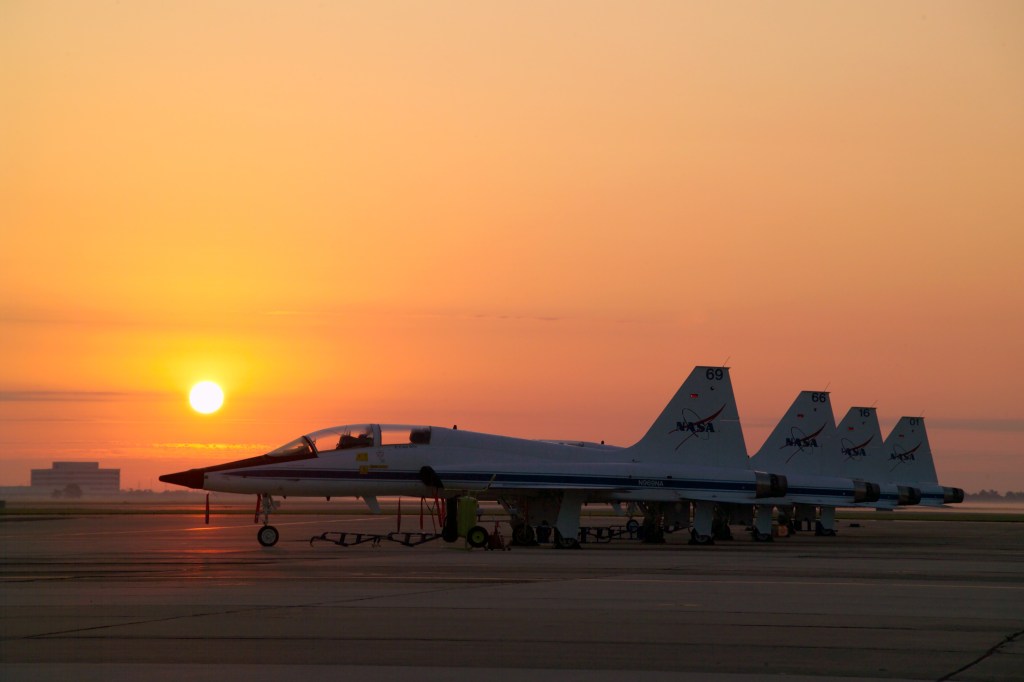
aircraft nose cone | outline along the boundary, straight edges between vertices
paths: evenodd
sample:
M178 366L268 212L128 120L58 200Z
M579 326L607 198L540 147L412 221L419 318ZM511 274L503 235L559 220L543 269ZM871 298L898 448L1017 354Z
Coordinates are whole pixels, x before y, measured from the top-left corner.
M163 475L159 477L160 481L195 489L203 489L204 483L204 469L191 469L186 471Z

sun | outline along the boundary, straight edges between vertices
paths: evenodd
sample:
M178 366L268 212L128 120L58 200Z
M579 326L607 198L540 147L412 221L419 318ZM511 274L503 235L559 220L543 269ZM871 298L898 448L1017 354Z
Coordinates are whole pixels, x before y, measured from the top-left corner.
M216 383L209 381L203 381L193 386L190 392L189 399L191 406L198 412L205 414L209 414L215 412L222 406L224 399L224 394L222 390Z

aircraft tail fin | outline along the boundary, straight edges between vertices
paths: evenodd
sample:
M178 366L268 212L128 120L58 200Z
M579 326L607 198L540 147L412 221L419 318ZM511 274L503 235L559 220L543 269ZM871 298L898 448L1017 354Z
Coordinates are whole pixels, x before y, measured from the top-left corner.
M876 408L872 407L851 407L837 428L835 438L838 448L833 447L830 459L823 473L841 477L879 482L888 480L885 476L883 443Z
M886 456L886 468L889 479L894 482L927 483L938 484L936 471L923 417L902 417L885 440L883 445Z
M661 461L694 466L748 468L749 464L728 367L699 366L694 369L642 439L630 449L634 457L642 461Z
M802 391L797 397L760 449L751 459L751 465L762 470L784 473L797 473L811 475L821 475L823 454L834 437L836 428L829 393L822 391Z

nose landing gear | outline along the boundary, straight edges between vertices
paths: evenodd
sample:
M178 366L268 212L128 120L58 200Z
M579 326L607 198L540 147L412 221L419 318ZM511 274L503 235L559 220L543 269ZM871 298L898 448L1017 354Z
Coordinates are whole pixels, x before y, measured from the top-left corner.
M257 534L257 539L260 545L264 547L270 547L275 545L278 541L279 537L279 533L277 529L269 524L270 514L279 507L279 504L274 502L272 497L269 493L265 493L258 496L257 507L255 522L259 522L261 516L263 524Z

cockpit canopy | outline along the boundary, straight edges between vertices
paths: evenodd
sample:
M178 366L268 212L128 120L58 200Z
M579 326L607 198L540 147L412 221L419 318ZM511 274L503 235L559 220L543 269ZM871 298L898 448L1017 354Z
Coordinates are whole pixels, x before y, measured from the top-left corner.
M339 426L320 430L294 440L268 453L268 457L294 457L299 455L322 454L335 451L359 448L364 449L376 447L425 445L430 443L431 430L429 426L391 425L360 424Z
M313 453L308 442L303 436L297 439L279 447L267 454L268 457L281 457L296 458L302 455L309 455Z

